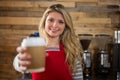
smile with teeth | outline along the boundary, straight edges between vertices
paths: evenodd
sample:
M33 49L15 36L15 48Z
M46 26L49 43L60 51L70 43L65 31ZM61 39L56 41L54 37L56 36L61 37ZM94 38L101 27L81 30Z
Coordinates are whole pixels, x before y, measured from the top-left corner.
M57 29L49 29L54 33L58 31L58 29Z

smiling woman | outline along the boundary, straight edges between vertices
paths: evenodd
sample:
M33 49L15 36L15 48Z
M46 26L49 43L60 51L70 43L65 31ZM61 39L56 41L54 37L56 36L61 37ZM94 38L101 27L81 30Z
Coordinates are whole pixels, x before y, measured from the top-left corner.
M47 44L46 53L49 56L46 56L46 63L45 70L44 72L40 72L36 73L37 72L32 72L32 79L35 80L72 80L83 80L82 61L82 57L81 48L77 37L75 34L73 27L73 25L71 17L64 7L63 5L59 4L54 4L47 8L43 15L40 22L39 29L41 37L43 37L46 41ZM28 66L31 65L31 59L32 57L28 52L26 48L18 47L17 51L19 54L15 57L14 61L14 65L15 69L21 72L27 71Z
M46 22L45 26L45 30L49 36L53 37L57 37L57 36L62 34L64 30L65 26L65 22L62 16L62 15L57 12L54 11L54 12L49 13L48 17L47 17L45 22Z

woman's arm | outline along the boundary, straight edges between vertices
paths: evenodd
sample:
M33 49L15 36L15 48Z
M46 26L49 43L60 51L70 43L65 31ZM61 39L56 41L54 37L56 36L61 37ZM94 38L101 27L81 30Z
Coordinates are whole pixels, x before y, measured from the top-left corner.
M18 58L19 54L17 54L14 59L13 62L13 66L16 71L21 72L22 72L20 69L18 62Z
M83 70L79 59L76 64L76 69L74 73L72 74L73 78L73 80L83 80Z

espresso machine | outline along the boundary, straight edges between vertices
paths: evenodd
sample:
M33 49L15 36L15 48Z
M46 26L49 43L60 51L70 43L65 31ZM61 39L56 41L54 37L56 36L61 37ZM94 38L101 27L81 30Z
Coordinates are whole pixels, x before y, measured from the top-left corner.
M111 64L110 63L110 57L108 51L106 49L106 44L107 46L108 42L110 42L110 40L111 36L106 34L96 34L95 37L96 41L98 45L97 44L98 48L97 54L96 65L97 63L96 67L96 71L97 75L108 75L110 71Z
M91 42L93 35L91 34L78 34L81 45L84 52L83 53L84 64L84 68L83 72L84 78L90 78L92 75L92 58L91 54L92 56L91 52L88 51L88 48Z

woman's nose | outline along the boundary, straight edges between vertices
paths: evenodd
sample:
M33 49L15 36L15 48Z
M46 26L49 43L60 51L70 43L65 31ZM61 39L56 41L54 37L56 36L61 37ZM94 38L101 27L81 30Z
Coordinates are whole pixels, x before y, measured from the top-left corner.
M53 24L53 27L57 27L58 26L58 22L55 21Z

